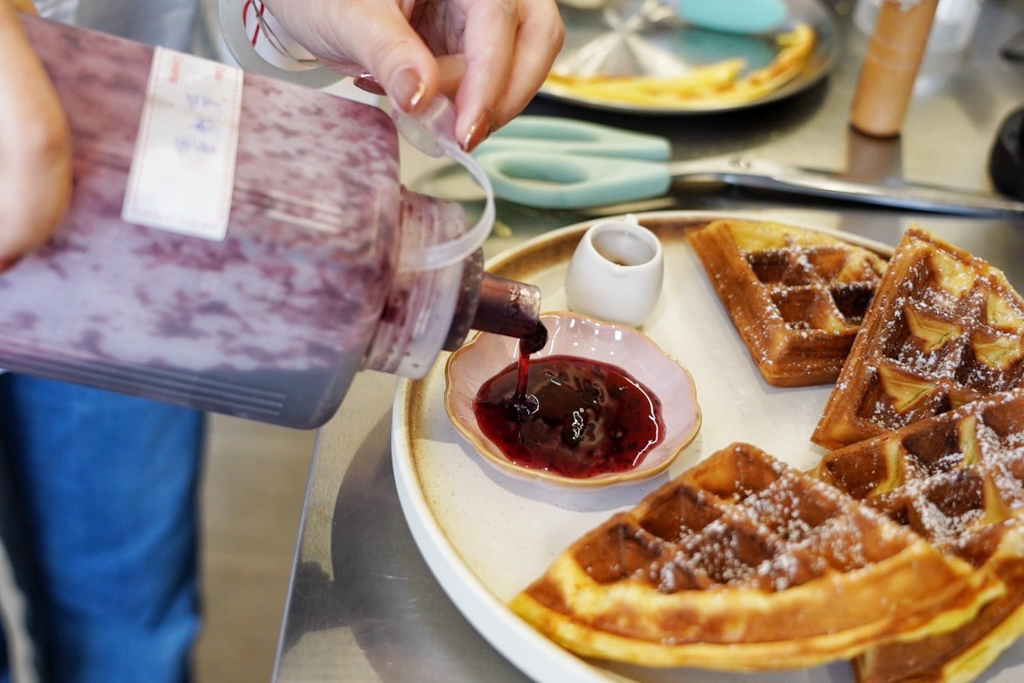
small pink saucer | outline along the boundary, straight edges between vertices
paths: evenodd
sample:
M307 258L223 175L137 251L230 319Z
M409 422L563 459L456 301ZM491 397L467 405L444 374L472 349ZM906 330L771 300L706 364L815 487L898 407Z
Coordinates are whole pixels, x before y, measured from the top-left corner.
M450 419L461 434L489 463L505 473L519 478L557 486L575 488L595 488L647 479L664 471L694 438L700 429L701 415L692 378L687 370L675 359L665 353L644 334L630 327L596 320L577 313L552 313L541 316L549 334L548 343L534 358L556 355L576 356L617 366L648 388L661 402L665 429L663 440L649 451L639 466L626 472L611 473L580 479L563 476L546 471L524 467L512 462L483 434L476 420L473 404L482 385L518 359L518 340L494 334L479 334L449 357L446 367L445 406Z

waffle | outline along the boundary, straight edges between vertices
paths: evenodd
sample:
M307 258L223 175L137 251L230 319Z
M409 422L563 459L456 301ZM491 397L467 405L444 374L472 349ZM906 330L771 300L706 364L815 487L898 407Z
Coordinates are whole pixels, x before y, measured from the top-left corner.
M835 489L768 456L753 446L734 443L649 495L633 510L616 515L569 547L538 580L511 600L510 608L547 636L577 654L651 666L695 666L720 670L743 671L805 667L852 656L877 643L951 630L974 616L979 608L1001 591L1001 585L958 558L944 556L920 536Z
M1008 283L1004 275L986 262L919 229L912 227L906 232L889 265L864 322L864 332L857 339L811 440L831 450L906 426L912 422L953 409L975 399L1024 385L1024 300Z
M918 641L882 646L867 653L856 661L859 680L868 683L895 681L967 681L984 671L1024 630L1024 390L1018 389L974 402L934 418L918 421L903 429L830 453L815 470L818 477L865 501L923 536L944 553L967 561L979 571L997 577L1007 587L1003 596L985 606L974 620L952 632Z
M774 223L720 219L687 235L725 307L765 380L774 386L800 386L830 383L838 377L885 267L884 259L867 250L820 233Z

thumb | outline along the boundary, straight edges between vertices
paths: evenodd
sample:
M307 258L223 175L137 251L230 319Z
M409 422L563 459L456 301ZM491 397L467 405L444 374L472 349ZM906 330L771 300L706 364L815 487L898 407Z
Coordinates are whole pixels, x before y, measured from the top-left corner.
M383 88L394 105L407 113L418 114L425 110L438 93L440 86L440 74L437 60L404 18L396 13L399 20L388 27L382 27L379 34L368 41L370 45L357 47L361 53L360 62ZM353 36L355 43L366 39L361 36Z

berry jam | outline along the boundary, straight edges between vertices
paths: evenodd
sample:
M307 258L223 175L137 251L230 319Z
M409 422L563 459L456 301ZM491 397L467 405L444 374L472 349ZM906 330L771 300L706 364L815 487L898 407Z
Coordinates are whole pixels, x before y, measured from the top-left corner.
M523 354L520 362L511 364L481 387L474 403L475 416L483 432L515 464L573 478L587 478L602 474L627 471L640 464L649 450L661 441L664 430L660 401L644 386L624 371L609 364L567 356L554 356L538 359Z

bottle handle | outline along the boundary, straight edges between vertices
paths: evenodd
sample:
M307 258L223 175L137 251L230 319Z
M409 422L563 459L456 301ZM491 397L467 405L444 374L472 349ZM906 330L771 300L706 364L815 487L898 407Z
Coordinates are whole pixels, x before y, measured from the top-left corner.
M229 52L244 70L269 76L317 89L325 87L343 79L343 75L330 69L318 62L281 29L261 0L219 0L218 9L221 32Z
M456 114L454 106L445 96L438 95L427 110L418 116L411 116L397 109L393 109L392 116L399 131L407 141L423 153L433 157L447 156L464 167L485 192L485 204L483 213L474 225L462 234L445 242L403 252L401 259L402 265L412 267L418 270L431 270L443 268L463 261L480 248L489 235L494 225L496 213L493 188L489 177L474 157L462 150L455 139L454 128Z

